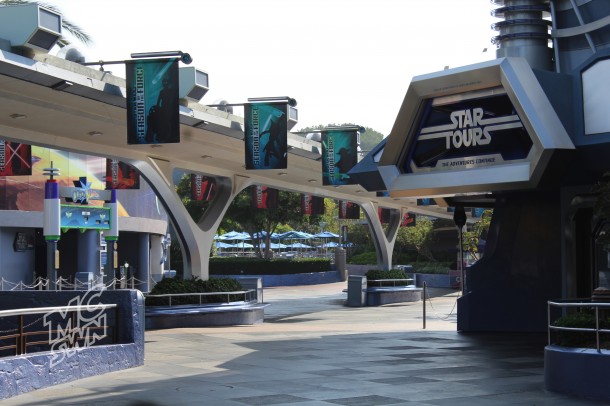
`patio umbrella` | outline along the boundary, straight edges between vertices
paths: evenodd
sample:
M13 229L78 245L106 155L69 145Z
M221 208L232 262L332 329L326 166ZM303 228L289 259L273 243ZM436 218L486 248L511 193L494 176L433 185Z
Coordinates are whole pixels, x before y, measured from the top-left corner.
M323 232L318 233L314 235L313 236L313 237L318 238L339 238L339 235L337 234L332 233L332 232L325 231Z
M313 247L306 244L300 243L297 242L297 243L290 244L285 247L291 248L304 249L308 249Z

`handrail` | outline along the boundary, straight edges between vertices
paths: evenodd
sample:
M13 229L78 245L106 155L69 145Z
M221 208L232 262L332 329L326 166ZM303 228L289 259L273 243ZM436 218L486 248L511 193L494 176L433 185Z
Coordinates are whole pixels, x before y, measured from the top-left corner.
M118 304L107 304L97 303L85 305L76 305L0 310L0 318L17 317L17 325L13 330L0 331L0 341L14 339L14 344L0 346L1 351L15 349L15 355L27 354L28 346L44 344L51 347L52 352L56 343L64 343L71 348L78 346L77 340L88 340L90 331L102 330L102 335L96 334L93 341L86 341L86 345L93 344L97 340L109 337L114 344L118 341ZM115 309L115 323L114 327L99 323L101 319L96 321L92 324L80 325L80 318L75 319L75 313L80 312L95 312L104 311L110 309ZM46 316L56 314L64 319L69 315L69 319L63 320L67 323L65 327L52 328L50 324L48 329L43 331L38 330L32 331L27 329L45 318L44 325L47 326ZM25 316L45 314L32 322L26 324ZM45 340L28 341L28 337L45 336ZM106 328L112 328L112 336L106 334ZM57 338L53 338L52 334L58 334Z
M251 289L247 290L240 291L220 292L203 292L183 293L161 294L146 294L144 298L153 297L169 297L169 306L172 306L172 297L195 296L199 296L199 305L202 305L201 298L203 296L218 296L227 295L226 303L231 303L230 299L230 295L244 295L244 301L253 301L252 297L252 293L256 293L256 289ZM247 300L248 295L251 297Z
M91 311L104 310L117 307L117 304L103 304L99 303L101 304L66 306L44 307L38 308L25 308L6 310L0 310L0 317L14 316L38 314L42 314L54 312L61 312L84 311Z
M548 345L551 345L551 331L561 331L584 332L594 332L596 336L596 348L597 352L601 352L600 339L600 333L610 333L610 329L600 329L600 309L610 309L610 303L604 302L595 302L585 301L588 299L574 299L579 300L578 302L572 301L548 301L547 314L548 326ZM568 327L554 326L551 321L551 307L574 308L586 307L595 309L595 328L585 327Z

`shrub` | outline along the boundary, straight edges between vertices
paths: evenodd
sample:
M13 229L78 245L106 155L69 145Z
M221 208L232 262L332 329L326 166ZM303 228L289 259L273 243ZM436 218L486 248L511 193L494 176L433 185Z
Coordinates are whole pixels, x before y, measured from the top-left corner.
M385 279L406 279L407 277L406 273L402 270L393 269L385 271L381 270L371 270L367 271L366 275L367 279L367 286L370 281ZM393 286L405 286L410 284L411 282L406 281L402 282L395 282ZM375 283L371 285L376 285Z
M239 291L243 290L241 284L236 280L229 278L210 278L204 281L195 277L187 280L175 278L166 278L157 283L151 291L150 295L181 293L201 293L224 292ZM183 296L172 298L172 305L199 304L200 296ZM225 302L227 299L227 295L210 295L201 297L201 303L214 303ZM155 297L147 297L145 305L152 306L168 305L170 299L163 297L159 298ZM234 301L242 299L244 295L230 295L229 300Z
M365 252L351 256L347 262L351 264L364 265L376 264L377 262L377 256L376 252L372 252L368 251L370 252Z
M386 270L388 271L380 270L370 270L366 272L367 280L390 279L407 279L406 273L402 270Z
M596 337L594 332L560 331L556 335L555 344L564 347L589 348L596 348ZM561 317L553 323L554 326L563 327L586 328L595 328L595 314L591 311L583 311ZM600 333L600 344L601 348L610 349L610 334L605 333ZM600 317L600 329L610 329L610 319L605 319Z

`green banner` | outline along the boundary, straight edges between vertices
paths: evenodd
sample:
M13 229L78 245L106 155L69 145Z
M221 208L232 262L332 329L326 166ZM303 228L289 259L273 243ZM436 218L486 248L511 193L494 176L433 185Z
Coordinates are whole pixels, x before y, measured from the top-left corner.
M287 103L249 103L244 106L245 148L245 157L246 169L250 170L263 169L287 169Z
M357 162L357 150L358 140L357 131L353 130L324 130L322 133L322 174L323 185L346 185L351 183L348 173Z
M138 60L126 61L127 113L127 122L128 144L180 143L179 114L179 106L178 59L172 58L170 59Z

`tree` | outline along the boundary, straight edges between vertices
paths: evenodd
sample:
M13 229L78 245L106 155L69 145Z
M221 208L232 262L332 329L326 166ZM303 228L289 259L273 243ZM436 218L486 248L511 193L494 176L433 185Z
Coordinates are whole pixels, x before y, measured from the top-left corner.
M93 41L91 37L81 28L64 17L62 12L56 7L52 5L46 3L29 1L25 0L0 0L0 7L5 6L20 5L33 3L37 3L41 6L53 11L59 14L62 14L62 28L72 34L73 36L84 44L87 45L91 44ZM61 47L68 45L69 41L62 37L57 44Z
M239 226L239 228L249 233L255 246L255 251L259 257L268 258L271 256L270 245L270 235L275 232L281 224L292 222L297 224L302 222L302 214L300 208L300 194L283 191L279 191L279 206L282 210L272 209L258 209L252 205L252 187L245 189L237 195L227 210L221 226L226 228L227 225L234 224ZM254 234L264 231L266 235L263 240L266 245L262 251Z
M493 210L485 210L482 215L480 220L474 223L470 231L464 232L462 237L463 239L463 245L464 249L472 255L475 260L478 260L480 258L478 254L478 246L481 238L486 237L487 232L488 232L493 214Z
M416 224L414 227L400 227L397 236L396 242L401 245L406 247L410 247L416 250L418 254L432 261L435 260L431 250L432 234L434 223L432 219L426 216L418 216Z

